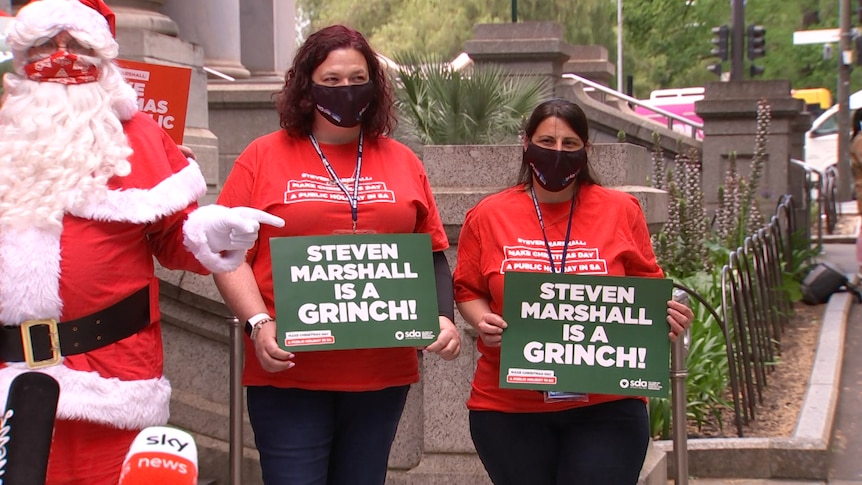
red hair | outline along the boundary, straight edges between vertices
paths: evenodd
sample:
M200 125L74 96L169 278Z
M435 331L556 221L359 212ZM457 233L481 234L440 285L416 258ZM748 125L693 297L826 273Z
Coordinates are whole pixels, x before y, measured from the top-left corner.
M292 66L285 74L285 83L281 90L275 93L276 108L280 117L280 125L290 136L303 137L310 133L313 124L315 107L311 97L312 74L317 67L322 64L332 51L347 48L354 49L363 55L368 66L370 80L373 84L375 92L370 104L363 116L361 124L363 133L368 137L374 138L389 134L397 122L392 108L393 101L391 88L387 73L380 64L375 53L361 33L344 25L334 25L322 29L312 34L296 52Z

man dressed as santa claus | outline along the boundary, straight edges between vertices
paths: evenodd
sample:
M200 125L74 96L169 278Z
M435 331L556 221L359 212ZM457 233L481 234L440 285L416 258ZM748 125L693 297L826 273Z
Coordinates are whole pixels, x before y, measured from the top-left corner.
M114 62L119 49L105 15L111 13L101 0L83 0L99 9L101 13L77 0L39 0L22 7L6 31L14 57L14 72L4 77L5 94L0 117L0 407L15 376L36 368L59 381L60 395L48 469L48 484L116 484L127 449L140 429L168 422L170 387L164 376L158 293L153 256L165 267L205 273L231 271L244 259L245 252L255 241L260 223L283 225L282 219L247 208L197 207L196 201L207 189L197 163L186 158L150 116L137 112L136 93L123 79ZM53 346L51 334L57 335L59 346Z

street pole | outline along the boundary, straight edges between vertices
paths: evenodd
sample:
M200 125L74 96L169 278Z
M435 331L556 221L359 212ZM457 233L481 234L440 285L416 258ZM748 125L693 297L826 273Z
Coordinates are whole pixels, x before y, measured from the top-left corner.
M511 3L511 19L512 23L517 23L518 14L517 13L517 0L512 0Z
M745 36L745 27L744 0L732 0L732 15L731 38L731 62L730 81L740 81L744 80L744 60L745 50L744 46Z
M617 24L618 29L617 36L617 91L622 93L624 90L623 67L623 16L622 4L623 0L617 0Z
M853 52L851 46L851 27L850 0L841 0L840 7L839 36L838 77L837 95L839 104L838 119L838 197L840 201L850 200L851 176L849 162L850 114L849 100L850 90L850 71L852 63Z

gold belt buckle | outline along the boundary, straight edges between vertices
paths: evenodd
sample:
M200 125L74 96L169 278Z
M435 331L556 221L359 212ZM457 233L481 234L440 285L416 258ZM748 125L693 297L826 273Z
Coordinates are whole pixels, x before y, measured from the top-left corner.
M21 322L20 329L22 336L24 359L28 368L35 369L53 366L59 364L61 360L61 355L57 322L55 319L37 319ZM51 343L51 349L52 355L50 358L38 361L34 360L34 354L30 329L34 327L43 325L48 326Z

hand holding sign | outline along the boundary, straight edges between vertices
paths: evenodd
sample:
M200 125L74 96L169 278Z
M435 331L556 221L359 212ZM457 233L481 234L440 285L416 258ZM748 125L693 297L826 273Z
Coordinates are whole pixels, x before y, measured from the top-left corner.
M425 348L426 352L436 353L445 360L452 360L458 357L460 350L460 338L457 330L454 324L447 317L439 316L440 326L440 333L436 341Z
M280 348L276 340L276 327L275 322L263 325L255 336L254 343L255 353L262 368L268 372L278 372L292 368L296 364L291 360L295 355Z
M500 347L502 339L503 330L507 328L507 324L501 316L495 313L491 312L489 305L485 300L477 299L458 303L459 312L470 325L475 328L484 344L489 347Z
M670 299L667 304L668 305L667 312L667 321L670 326L669 338L671 342L675 342L678 336L686 331L690 326L694 316L692 310L684 304Z

